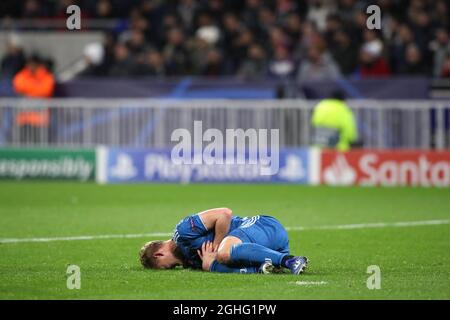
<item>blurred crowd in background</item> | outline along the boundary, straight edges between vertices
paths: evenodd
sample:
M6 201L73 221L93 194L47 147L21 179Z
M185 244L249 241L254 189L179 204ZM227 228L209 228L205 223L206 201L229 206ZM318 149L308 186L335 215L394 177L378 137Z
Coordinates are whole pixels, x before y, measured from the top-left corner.
M2 0L0 6L0 16L2 23L19 19L67 19L66 8L73 3L80 6L82 20L101 19L115 20L115 26L105 31L105 41L101 46L85 50L88 66L79 76L112 76L117 77L198 75L203 76L237 76L250 79L266 78L307 80L316 79L332 79L340 77L362 77L412 76L421 75L443 78L450 78L450 59L449 20L450 0L380 0L376 1L332 0L169 0L28 0L18 1ZM12 77L24 67L28 53L23 51L18 43L11 41L6 54L1 58L1 73ZM376 4L382 9L382 30L369 30L366 25L367 16L366 9L369 4Z

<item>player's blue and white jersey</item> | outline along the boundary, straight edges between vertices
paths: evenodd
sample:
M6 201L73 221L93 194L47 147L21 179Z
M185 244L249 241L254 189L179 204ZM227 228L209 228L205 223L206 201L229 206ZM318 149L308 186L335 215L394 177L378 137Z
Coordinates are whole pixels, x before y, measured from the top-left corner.
M185 260L187 266L193 268L201 268L202 262L198 255L197 250L201 248L202 244L207 241L214 242L214 230L207 230L202 221L198 213L187 217L183 219L176 225L172 239L180 249L186 261ZM253 218L243 218L235 216L231 219L230 232Z

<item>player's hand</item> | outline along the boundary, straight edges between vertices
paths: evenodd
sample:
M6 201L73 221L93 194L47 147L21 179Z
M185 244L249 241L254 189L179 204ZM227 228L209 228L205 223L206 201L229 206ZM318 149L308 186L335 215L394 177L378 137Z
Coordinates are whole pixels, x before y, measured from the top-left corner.
M209 272L209 268L212 262L216 259L217 251L212 242L208 241L207 241L202 244L201 250L197 250L197 252L199 256L202 261L202 269Z

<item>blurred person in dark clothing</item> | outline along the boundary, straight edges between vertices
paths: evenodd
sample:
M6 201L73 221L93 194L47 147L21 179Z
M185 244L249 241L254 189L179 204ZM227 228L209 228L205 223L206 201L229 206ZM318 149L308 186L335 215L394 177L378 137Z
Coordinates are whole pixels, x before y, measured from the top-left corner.
M450 52L446 57L443 63L441 71L439 75L442 78L450 78Z
M435 34L435 38L430 44L430 49L433 53L433 75L439 77L446 57L450 52L450 40L448 31L443 27L437 29Z
M292 42L296 43L296 42L300 41L302 33L302 21L299 15L295 13L292 13L288 14L285 20L284 29L285 33L288 35Z
M235 56L233 49L234 44L237 40L243 30L244 26L235 14L231 13L226 13L223 18L223 29L222 36L220 41L220 45L225 55L225 59L229 61L234 69L238 63L239 55Z
M424 10L410 10L410 14L409 14L411 22L411 27L414 34L415 42L419 48L421 52L425 53L428 48L428 43L432 36L432 28L429 14Z
M131 55L135 57L144 52L146 45L145 37L143 32L137 29L133 29L130 33L129 37L126 43L127 46Z
M178 28L175 28L168 31L167 38L167 43L163 50L163 55L165 60L167 64L168 70L167 70L170 75L183 75L189 73L190 69L189 53L185 44L185 36L182 30Z
M262 0L245 0L245 5L243 9L242 14L243 20L250 29L254 30L254 31L260 27L260 25L258 21L260 17L260 9L262 4Z
M352 21L354 17L357 12L365 11L363 7L364 6L359 3L362 1L350 0L340 0L336 2L338 2L338 6L337 11L342 20L347 23L352 23Z
M184 26L189 26L193 25L195 13L197 12L199 5L197 1L195 0L180 0L178 5L176 9L177 14L179 15L182 21Z
M269 29L269 33L270 45L271 48L274 48L274 52L279 46L285 47L290 50L292 44L289 37L286 34L282 28L277 26L273 26L273 27Z
M241 32L235 40L234 40L229 52L229 58L231 62L234 71L239 69L242 61L242 58L246 56L247 53L250 46L255 43L255 37L252 31L248 29L246 29Z
M259 38L267 36L268 33L270 28L276 23L276 15L271 8L270 8L266 6L262 6L258 11L258 22L256 28L251 30L257 33L258 37Z
M222 21L222 19L224 12L224 2L226 1L220 0L208 0L207 3L207 9L208 13L212 18L215 21Z
M331 53L334 59L339 66L340 70L344 75L348 75L354 72L357 66L358 54L357 47L353 44L349 35L343 30L338 30L334 35L333 40L334 44L331 48Z
M166 73L165 63L163 58L160 52L155 49L149 49L139 59L134 72L134 75L139 76L164 76Z
M7 78L11 78L24 67L25 63L25 57L22 49L17 38L13 37L7 42L6 52L5 56L2 58L0 68L1 73L1 77Z
M401 74L412 75L423 75L428 73L429 69L422 59L422 54L419 49L416 45L412 43L406 48L405 57L405 63L402 69L399 70Z
M216 49L211 49L207 54L205 63L201 71L201 75L206 76L219 76L223 74L224 74L222 56L222 54Z
M258 44L254 44L248 48L247 58L243 62L239 70L238 71L238 75L244 78L249 79L260 79L264 78L267 74L267 70L268 66L266 60L266 53L262 47Z
M125 77L133 75L134 67L135 69L135 63L130 54L128 47L123 43L118 42L114 49L114 58L111 65L109 72L109 76L118 77Z
M411 29L407 24L399 24L397 31L393 38L390 49L390 60L392 68L394 72L399 72L399 70L404 69L405 60L404 60L406 49L412 42L413 44L415 39L414 34Z
M341 19L339 15L335 14L331 14L327 17L326 21L326 25L324 33L324 38L326 41L331 47L335 45L334 41L335 39L335 34L339 31L343 30L343 27Z

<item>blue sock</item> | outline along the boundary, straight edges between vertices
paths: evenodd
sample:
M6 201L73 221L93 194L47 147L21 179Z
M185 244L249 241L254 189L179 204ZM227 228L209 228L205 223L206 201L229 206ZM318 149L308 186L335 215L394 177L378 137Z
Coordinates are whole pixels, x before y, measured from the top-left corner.
M269 258L275 266L280 266L282 262L283 257L287 255L287 253L281 253L258 244L250 243L241 243L232 246L230 254L232 263L241 263L245 265L250 264L260 264L264 263Z
M230 267L226 265L218 263L215 259L210 267L210 272L232 273L257 273L259 268L255 267L250 267L236 268Z

